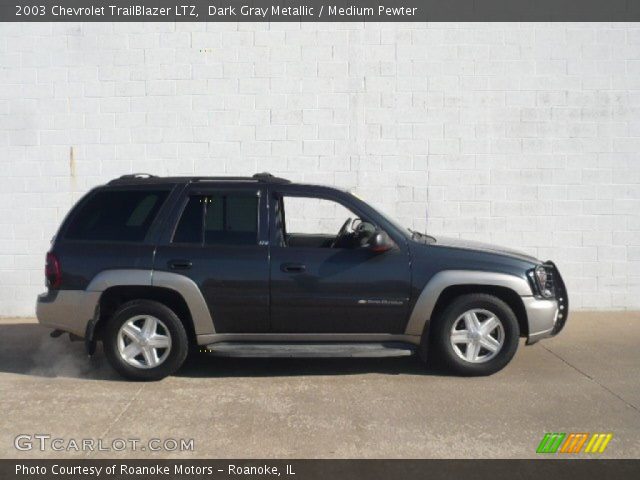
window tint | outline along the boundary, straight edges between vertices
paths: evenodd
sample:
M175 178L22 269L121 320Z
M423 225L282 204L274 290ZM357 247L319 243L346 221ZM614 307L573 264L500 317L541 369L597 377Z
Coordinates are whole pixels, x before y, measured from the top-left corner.
M144 198L136 207L131 214L127 221L126 225L129 227L138 227L142 226L156 204L157 202L157 197L153 195L149 195Z
M178 243L202 243L202 231L203 215L204 197L191 197L187 205L184 210L174 235L173 242Z
M121 241L138 242L143 241L162 204L168 195L168 191L133 190L129 191L117 190L96 192L82 207L80 211L74 216L67 230L65 238L75 240Z
M195 196L190 198L176 229L173 240L176 243L203 243L211 245L253 245L257 243L258 208L258 199L255 194L217 194L205 196Z

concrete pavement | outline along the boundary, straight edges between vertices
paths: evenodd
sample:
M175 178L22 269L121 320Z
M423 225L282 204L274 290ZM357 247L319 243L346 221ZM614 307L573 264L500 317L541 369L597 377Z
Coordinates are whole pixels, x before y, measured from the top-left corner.
M140 456L146 458L276 458L479 458L536 457L535 450L545 432L612 432L614 437L602 458L640 458L640 312L596 313L574 313L562 335L530 347L521 346L514 360L505 370L488 378L457 378L424 366L416 359L222 359L203 356L190 361L176 376L156 383L131 383L120 380L111 370L101 352L92 359L85 358L82 343L48 337L49 331L26 319L0 319L0 396L3 405L0 420L0 458L123 458ZM147 440L151 438L194 439L194 452L87 452L19 451L13 447L16 435L42 433L64 439L102 438L107 446L116 438Z

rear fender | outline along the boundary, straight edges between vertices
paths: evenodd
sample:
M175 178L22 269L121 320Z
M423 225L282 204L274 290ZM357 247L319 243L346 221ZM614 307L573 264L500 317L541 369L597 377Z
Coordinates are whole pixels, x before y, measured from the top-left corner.
M196 283L188 277L174 273L148 270L124 269L120 270L106 270L95 276L88 286L87 291L94 292L103 292L112 287L123 286L140 286L161 287L173 290L182 296L189 310L196 335L208 335L216 333L212 317L208 307L200 290ZM99 316L99 301L96 307L96 313L87 326L85 334L86 342L93 343L97 320Z

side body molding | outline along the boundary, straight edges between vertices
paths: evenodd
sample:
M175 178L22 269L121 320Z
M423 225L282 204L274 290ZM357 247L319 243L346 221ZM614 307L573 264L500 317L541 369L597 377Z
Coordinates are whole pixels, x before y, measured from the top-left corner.
M440 295L447 287L458 285L476 285L505 287L511 289L521 296L531 296L532 292L527 280L516 276L502 273L465 270L446 270L435 274L423 289L415 304L405 331L406 335L422 336L425 326L429 323L433 310Z
M176 291L184 298L191 315L196 335L216 334L210 311L199 288L194 281L185 276L174 273L148 270L121 269L119 270L107 270L96 275L87 288L87 291L102 292L113 286L154 286L166 288Z

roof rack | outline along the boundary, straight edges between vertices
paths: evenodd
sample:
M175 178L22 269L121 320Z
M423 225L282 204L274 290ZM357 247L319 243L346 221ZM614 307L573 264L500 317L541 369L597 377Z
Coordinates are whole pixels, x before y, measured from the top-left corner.
M254 182L258 181L251 177L231 176L212 176L208 177L183 177L183 179L191 183L202 182Z
M135 173L131 174L126 174L119 177L119 179L134 179L141 178L139 179L150 178L155 178L156 176L151 174L145 173Z
M240 182L252 182L275 183L292 183L288 179L277 177L267 172L263 172L261 173L257 173L249 177L235 176L199 177L195 177L191 178L190 182L231 182L235 181Z
M135 183L139 180L148 183L183 182L193 183L202 182L246 182L269 183L278 183L282 184L291 183L288 179L278 177L266 172L261 172L250 177L232 176L201 177L197 176L171 177L159 177L154 175L143 173L138 173L123 175L111 181L107 184Z
M259 181L275 183L290 183L290 180L284 178L278 177L275 176L268 172L263 172L259 173L256 173L251 177Z

